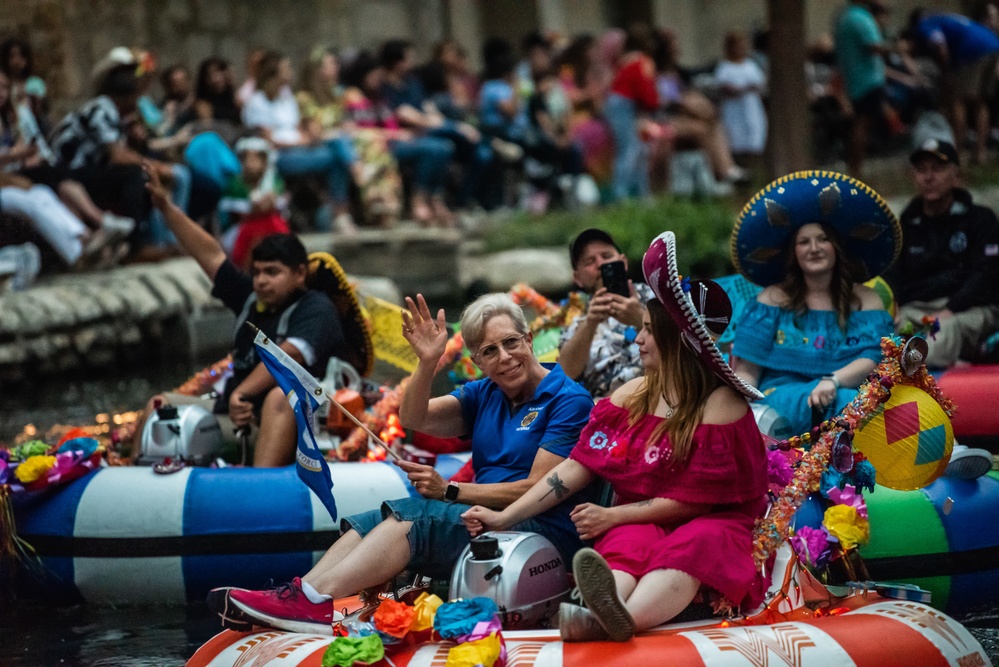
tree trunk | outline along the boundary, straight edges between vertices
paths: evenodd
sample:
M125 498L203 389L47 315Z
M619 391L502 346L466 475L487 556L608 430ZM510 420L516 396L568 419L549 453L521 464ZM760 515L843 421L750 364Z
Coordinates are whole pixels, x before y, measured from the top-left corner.
M794 171L810 168L812 164L809 147L810 124L804 64L806 55L805 42L805 2L801 0L768 0L769 23L770 27L769 48L770 78L769 82L770 100L769 124L770 140L769 163L770 175L775 178Z

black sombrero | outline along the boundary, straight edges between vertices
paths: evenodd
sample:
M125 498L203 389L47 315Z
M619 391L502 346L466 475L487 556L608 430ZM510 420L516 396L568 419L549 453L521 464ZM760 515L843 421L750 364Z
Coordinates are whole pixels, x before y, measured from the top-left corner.
M309 255L308 287L326 294L333 304L339 316L347 344L347 348L341 358L352 365L362 377L371 373L374 362L374 350L369 322L366 317L355 292L341 266L333 256L324 252L316 252Z

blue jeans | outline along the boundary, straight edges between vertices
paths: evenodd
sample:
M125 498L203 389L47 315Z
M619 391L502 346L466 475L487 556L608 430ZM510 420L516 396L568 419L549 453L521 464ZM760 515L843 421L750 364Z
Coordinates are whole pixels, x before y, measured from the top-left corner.
M462 206L467 205L471 199L481 198L484 180L494 159L494 152L490 145L488 137L482 137L480 141L476 143L472 142L458 130L456 121L447 120L440 126L429 131L429 136L442 138L451 142L454 147L454 160L462 165L463 178L457 197L457 205Z
M455 149L448 140L427 136L420 136L407 141L398 140L389 142L389 149L399 163L412 169L414 191L426 194L436 195L443 192L446 182L448 170Z
M461 519L461 514L470 509L470 505L415 497L385 501L379 509L343 518L340 527L341 535L352 528L363 538L385 519L393 515L397 520L412 522L412 527L407 535L410 551L408 570L437 579L449 579L462 551L469 542L470 536ZM514 526L510 530L538 533L549 539L558 548L566 563L570 563L572 556L582 545L577 535L570 535L565 531L556 531L543 521L535 518L527 520Z
M164 215L158 209L153 208L149 217L149 223L146 233L145 243L155 247L161 247L177 245L177 239L166 223ZM177 207L186 212L190 201L192 185L192 172L187 166L180 164L172 164L171 168L173 179L173 184L171 195L173 201Z
M349 138L337 137L315 146L299 146L281 149L278 154L276 166L282 176L299 176L317 174L324 176L327 192L335 203L342 204L349 201L350 166L357 158Z
M613 165L612 191L615 200L622 200L632 196L647 197L651 194L648 178L648 151L638 134L636 107L633 101L615 93L610 93L604 107L604 114L610 127L615 143L615 157Z

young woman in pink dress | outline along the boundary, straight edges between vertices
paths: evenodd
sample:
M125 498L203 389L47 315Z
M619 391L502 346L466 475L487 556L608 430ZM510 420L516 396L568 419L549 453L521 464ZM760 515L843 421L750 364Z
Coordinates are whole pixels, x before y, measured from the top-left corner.
M502 530L555 505L600 477L610 482L617 498L611 508L581 503L571 514L581 538L595 541L595 548L578 551L573 560L575 579L587 608L564 604L560 610L560 631L564 641L628 640L637 632L670 621L705 588L747 611L761 602L764 585L752 559L751 537L754 521L765 510L767 483L765 447L746 398L760 398L760 393L733 373L715 346L712 330L723 329L731 309L723 290L714 283L683 281L677 272L674 235L667 231L653 242L643 261L644 273L657 298L649 302L643 328L637 339L647 374L628 383L596 405L570 457L502 513L476 505L462 516L473 536L487 530Z

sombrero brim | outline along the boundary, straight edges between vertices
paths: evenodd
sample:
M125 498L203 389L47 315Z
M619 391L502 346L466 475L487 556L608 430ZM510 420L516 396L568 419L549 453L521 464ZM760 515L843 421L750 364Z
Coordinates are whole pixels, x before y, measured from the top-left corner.
M758 285L767 286L781 282L785 277L786 253L792 238L799 228L810 223L826 223L836 230L840 237L844 253L852 265L855 279L862 282L881 274L893 264L901 252L902 234L899 222L883 198L870 187L858 180L837 172L825 171L802 171L785 176L769 184L755 195L744 207L733 230L731 241L731 253L733 264L740 273Z
M684 288L677 266L675 235L668 230L653 240L643 258L643 272L647 283L680 329L688 345L711 370L728 385L749 399L762 399L763 394L736 374L723 357L702 317L689 294Z
M374 350L369 321L365 317L356 294L340 264L332 255L324 252L316 252L309 255L309 287L322 292L328 296L338 313L348 348L343 353L342 359L351 364L360 375L367 376L372 370L374 362Z

